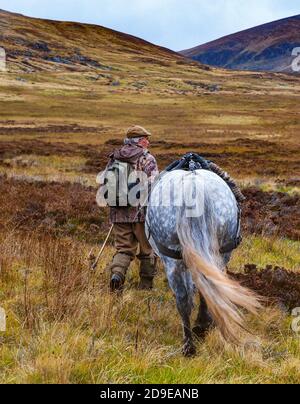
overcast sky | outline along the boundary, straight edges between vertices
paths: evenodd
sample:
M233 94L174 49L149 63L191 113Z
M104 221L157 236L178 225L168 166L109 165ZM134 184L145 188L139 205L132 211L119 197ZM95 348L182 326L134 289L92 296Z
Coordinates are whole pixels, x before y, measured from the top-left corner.
M174 50L181 50L195 46L244 29L289 16L300 14L300 0L216 0L212 1L206 0L0 0L0 9L22 13L30 16L53 19L86 22L98 24L137 36L159 45L165 46Z

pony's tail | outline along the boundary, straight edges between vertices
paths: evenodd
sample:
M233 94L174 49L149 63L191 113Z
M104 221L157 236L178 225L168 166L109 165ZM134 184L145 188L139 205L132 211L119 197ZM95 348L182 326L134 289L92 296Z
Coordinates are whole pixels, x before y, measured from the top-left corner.
M177 231L182 248L184 261L193 278L195 285L207 303L208 309L215 323L219 328L225 340L237 344L241 343L243 334L245 334L244 317L240 309L244 309L256 315L261 307L258 297L252 292L235 281L230 278L218 268L217 263L220 258L220 253L211 253L207 244L209 241L201 231L198 232L197 237L193 236L192 227L183 221ZM202 238L199 244L194 240Z

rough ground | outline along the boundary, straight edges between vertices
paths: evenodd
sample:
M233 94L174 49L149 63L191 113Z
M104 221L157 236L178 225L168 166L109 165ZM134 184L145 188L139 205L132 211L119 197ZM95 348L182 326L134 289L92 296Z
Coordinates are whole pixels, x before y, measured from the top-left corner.
M291 196L285 193L273 192L264 192L254 187L243 190L247 199L243 207L243 227L246 232L260 234L267 236L278 237L286 237L295 240L300 240L300 194Z
M277 267L270 265L263 269L259 269L257 265L249 264L245 266L244 273L236 273L228 272L228 275L239 282L244 286L254 291L259 295L265 298L265 303L272 304L276 304L288 311L292 311L295 307L300 307L300 274L286 270L285 268Z
M11 180L3 175L0 179L0 214L2 218L1 225L10 226L23 231L48 231L55 235L77 235L83 239L96 241L101 239L108 226L107 209L99 209L95 199L96 189L92 187L86 187L77 183L63 183L32 181L23 178ZM247 199L243 207L243 227L245 234L253 234L276 237L284 237L300 241L300 195L290 196L284 193L272 192L263 192L256 188L247 188L243 190Z

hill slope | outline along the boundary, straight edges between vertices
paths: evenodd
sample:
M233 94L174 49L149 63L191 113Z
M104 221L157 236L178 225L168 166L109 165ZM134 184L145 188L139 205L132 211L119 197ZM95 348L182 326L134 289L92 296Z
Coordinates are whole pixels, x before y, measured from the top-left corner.
M291 141L297 136L299 125L298 118L299 112L300 77L271 73L238 72L206 66L164 48L159 47L137 38L102 27L71 22L61 22L36 19L0 11L0 46L5 48L7 55L7 72L0 71L0 142L6 141L3 153L4 159L10 149L16 149L15 141L20 141L20 150L25 147L26 153L32 149L22 141L67 142L103 146L107 141L122 137L124 129L135 122L147 127L154 133L153 139L165 142L170 153L161 157L162 165L167 163L174 157L170 151L179 150L175 138L181 143L198 144L199 139L211 142L227 139L253 138L254 134L265 139L269 137ZM38 144L39 153L44 151L43 144Z
M148 61L142 58L148 57L151 62L160 61L160 63L166 62L170 59L181 60L181 56L170 50L157 46L135 37L95 25L67 22L62 22L32 18L0 10L0 45L5 48L9 61L22 70L55 70L64 68L68 70L81 69L82 67L97 68L110 71L110 66L105 66L105 60L107 56L117 63L120 56L126 55L128 61Z
M292 72L291 64L293 59L292 56L292 50L296 47L300 47L300 15L292 17L266 24L234 34L222 38L191 49L180 52L185 56L206 64L231 69L262 71L287 72Z

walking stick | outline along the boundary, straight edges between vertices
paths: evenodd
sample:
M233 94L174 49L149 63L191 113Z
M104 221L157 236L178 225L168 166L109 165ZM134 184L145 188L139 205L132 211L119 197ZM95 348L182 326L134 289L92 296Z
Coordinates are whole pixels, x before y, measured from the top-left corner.
M102 247L97 257L94 262L93 264L92 262L90 269L92 270L90 271L95 271L97 267L99 261L105 248L113 230L114 226L114 224L113 224L110 229Z

